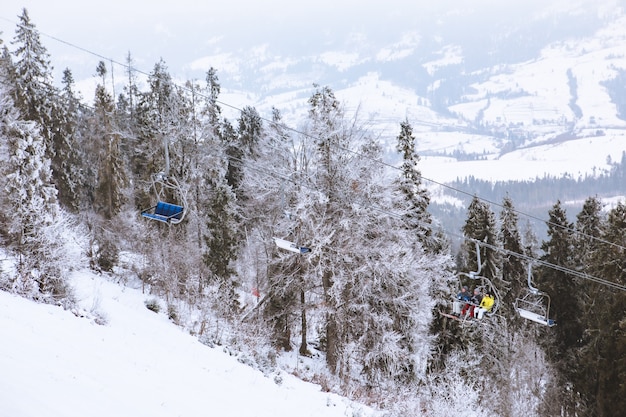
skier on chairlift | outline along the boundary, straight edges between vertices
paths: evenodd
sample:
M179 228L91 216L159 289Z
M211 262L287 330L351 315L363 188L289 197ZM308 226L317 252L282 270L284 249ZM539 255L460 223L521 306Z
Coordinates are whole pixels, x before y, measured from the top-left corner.
M454 302L453 307L453 314L458 317L461 316L463 309L467 309L469 303L471 298L471 294L470 294L467 286L463 286L461 290L457 295L457 301Z

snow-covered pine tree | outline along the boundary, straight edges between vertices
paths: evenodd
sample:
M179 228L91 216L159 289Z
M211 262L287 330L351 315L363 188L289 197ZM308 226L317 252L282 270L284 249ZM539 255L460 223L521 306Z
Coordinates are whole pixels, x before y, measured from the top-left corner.
M626 321L626 293L589 282L580 286L585 290L579 291L582 303L580 318L583 328L582 345L576 353L576 367L572 370L575 376L575 388L584 393L588 407L596 415L619 415L626 407L626 390L623 384L615 382L624 380L626 376L626 367L622 361L613 359L626 357L626 333L623 326ZM624 256L626 220L626 205L621 201L606 214L602 214L600 201L596 197L588 199L577 217L576 227L581 233L576 235L576 251L584 262L582 266L583 270L621 285L626 284L626 261ZM578 250L585 247L588 255L584 257Z
M96 212L103 215L108 221L120 213L126 201L125 189L128 182L124 163L120 149L121 135L116 122L115 108L112 96L106 91L103 85L97 84L94 102L94 127L97 131L93 132L92 140L98 145L100 158L98 168L97 182L94 195L94 203Z
M134 182L136 203L142 208L150 207L155 201L150 179L151 175L164 171L166 167L165 152L165 145L169 145L170 155L170 174L179 174L177 179L180 183L185 184L184 178L180 173L184 173L183 164L188 161L183 161L180 152L175 150L181 137L188 134L191 114L189 104L184 102L184 98L179 89L174 83L164 61L160 59L148 77L149 90L141 94L136 113L137 138L133 152L133 172L139 179ZM174 201L173 196L166 196L170 201Z
M51 140L52 136L48 130L50 126L49 98L55 95L52 83L52 68L47 50L40 40L39 32L31 21L27 9L23 8L17 25L15 35L11 43L16 46L12 53L14 64L10 75L11 87L11 92L16 107L20 110L22 119L36 122L42 131L42 135L47 142L46 147L47 157L51 158L53 151Z
M64 69L62 82L63 86L52 116L53 125L52 129L55 152L52 162L53 171L57 171L55 176L60 204L68 210L75 213L79 210L83 188L82 157L80 153L79 139L80 133L79 125L83 116L79 99L74 91L74 80L70 69Z
M190 258L191 264L190 269L196 272L191 276L198 276L198 293L203 295L205 285L212 281L207 277L211 274L202 258L207 251L205 236L209 235L207 216L211 209L213 190L224 181L227 165L224 146L221 137L221 110L217 102L220 89L216 74L207 75L207 85L200 85L194 82L187 82L186 89L189 93L190 112L189 134L181 143L185 144L185 153L188 157L188 175L185 181L189 191L187 198L189 212L193 214L185 219L189 232L189 249L193 248Z
M40 41L39 33L30 19L27 10L23 8L12 44L16 45L13 54L14 64L8 66L7 78L15 104L21 113L21 118L37 123L45 142L47 156L51 161L53 180L59 193L59 202L70 211L76 212L78 208L80 176L78 151L75 134L77 121L78 100L70 94L71 73L64 72L65 89L61 95L53 85L52 68L47 50Z
M240 234L238 226L240 217L236 203L236 197L230 186L223 179L216 183L211 192L210 206L208 208L206 233L205 237L206 249L203 260L211 275L209 283L215 286L219 291L217 307L224 313L231 314L238 311L239 303L236 290L240 283L235 279L234 263L237 259L240 243Z
M465 241L462 246L462 253L461 257L462 261L461 270L468 272L478 270L475 240L486 245L479 245L481 262L480 269L480 275L489 279L497 287L500 271L499 264L499 255L497 251L498 245L495 215L487 203L483 202L475 195L468 206L466 222L462 228L464 236L473 241ZM475 282L465 282L465 284L472 286L476 284Z
M580 392L571 390L577 364L573 354L581 341L582 331L580 320L581 310L578 282L576 278L569 275L564 271L547 266L541 266L537 278L537 284L540 289L551 296L551 311L558 324L542 341L550 361L555 367L558 373L558 380L556 384L550 387L548 395L561 400L555 404L549 400L545 405L548 409L543 411L551 415L555 414L570 416L576 415L581 400ZM544 262L570 269L573 265L573 247L572 226L567 218L566 212L559 200L549 211L548 229L547 233L548 239L542 242L541 247L543 254L540 259Z
M212 135L217 136L219 135L219 129L221 121L221 108L218 102L219 95L221 92L221 85L217 74L217 70L212 66L207 72L205 79L207 92L205 105L203 109L203 114L207 119L207 125L214 130Z
M418 236L423 247L427 249L434 249L439 246L433 242L432 219L430 214L427 210L430 200L429 194L422 182L421 172L418 166L420 159L415 149L415 138L413 134L413 130L408 120L406 120L400 123L400 132L397 138L396 148L402 157L401 176L398 178L396 186L404 198L401 203L405 213L405 220L407 227L415 232Z
M369 171L371 176L360 182L360 191L367 195L367 203L359 206L354 214L358 219L351 227L352 242L349 254L341 254L349 260L349 268L335 282L331 292L341 303L336 310L346 342L342 358L343 365L362 373L370 385L378 387L384 394L385 389L397 389L398 385L414 383L425 377L427 360L432 346L428 333L435 301L431 296L432 284L439 279L449 265L449 257L432 254L421 246L420 238L411 230L406 228L404 220L389 214L392 210L388 194L388 184L378 180L383 177L373 165ZM354 365L347 360L354 354Z
M236 194L238 203L243 204L250 196L245 195L243 186L245 169L244 171L244 166L249 163L254 163L258 152L257 148L264 129L262 120L256 109L250 106L245 106L238 119L237 135L225 143L226 147L226 154L228 158L228 167L226 177L228 183Z
M315 149L309 174L314 180L310 188L320 191L318 195L312 194L306 203L309 214L314 220L316 234L312 243L320 248L314 252L314 261L321 277L324 301L326 308L323 335L323 347L326 352L326 362L332 373L340 372L344 364L341 357L346 344L337 307L345 302L332 290L335 283L349 269L343 258L343 252L349 251L352 244L348 230L349 224L344 222L348 213L344 204L349 193L346 164L349 158L349 136L343 126L344 118L342 107L330 88L314 85L316 90L309 100L309 111L306 141L312 141Z
M498 288L501 299L501 306L500 313L509 321L517 322L517 315L513 307L515 301L520 295L526 286L528 265L523 262L521 257L513 254L523 254L523 248L522 241L518 227L518 217L512 201L508 195L504 197L500 214L500 227L499 240L504 252L501 258L501 270L502 278L497 283L502 285Z
M236 290L241 284L235 273L235 263L239 256L243 242L244 230L241 226L242 219L241 212L241 178L242 167L246 164L244 151L239 145L239 132L235 131L227 120L222 121L218 119L221 112L217 100L220 88L215 71L211 68L207 74L207 93L202 112L205 124L203 135L208 141L204 147L214 162L208 166L205 178L211 184L205 204L202 210L206 218L204 233L205 252L203 256L204 264L208 269L210 277L208 282L219 288L220 309L227 315L237 311L240 305ZM205 146L220 138L219 144L210 150ZM214 167L225 163L226 166ZM257 110L250 110L255 114ZM242 113L242 118L247 117Z
M311 277L321 277L322 302L320 334L329 369L340 377L343 382L349 384L355 374L362 374L368 383L383 391L399 381L413 382L423 375L430 340L427 335L433 306L429 291L433 281L441 274L442 262L426 255L414 231L408 230L401 216L393 216L393 209L399 207L381 164L377 163L381 155L381 149L366 131L359 128L357 122L346 123L341 105L329 88L317 88L309 101L310 107L305 141L316 148L310 155L307 175L303 180L302 206L308 229L312 235L313 252L309 255Z
M0 138L3 142L3 148L7 150L8 158L2 165L2 188L4 192L4 213L11 213L7 218L6 228L9 238L9 247L17 257L16 274L9 284L9 288L26 296L52 302L71 298L63 274L64 267L60 247L59 231L52 227L60 218L60 210L56 196L57 192L52 182L52 176L49 159L46 155L45 144L38 127L33 121L22 121L9 95L0 95Z

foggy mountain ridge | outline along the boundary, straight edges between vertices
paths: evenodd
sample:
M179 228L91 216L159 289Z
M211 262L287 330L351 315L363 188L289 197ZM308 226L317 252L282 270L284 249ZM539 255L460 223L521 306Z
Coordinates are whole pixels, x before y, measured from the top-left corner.
M395 141L401 120L408 119L414 127L424 176L445 183L469 179L505 183L511 181L526 183L511 188L532 188L536 179L555 178L555 186L542 197L522 190L519 203L542 218L558 197L570 202L571 194L560 194L558 178L579 179L610 174L626 148L623 79L626 75L626 18L621 7L605 14L572 11L518 23L516 27L503 25L462 35L463 28L476 25L469 20L452 31L450 25L442 28L436 44L416 35L370 56L362 56L359 52L325 51L313 56L285 58L279 61L251 62L238 68L238 85L253 92L252 84L258 85L253 104L266 114L273 105L284 113L285 119L293 124L305 113L312 84L329 84L349 112L357 110L382 140L391 162L395 162ZM574 209L588 196L600 195L609 200L625 195L621 187L599 189L593 181L578 183ZM467 198L433 185L433 205L449 203L451 197L457 210ZM227 102L244 102L247 98L227 87L237 85L225 70L221 74ZM498 202L502 193L491 193L485 185L479 188L483 197Z

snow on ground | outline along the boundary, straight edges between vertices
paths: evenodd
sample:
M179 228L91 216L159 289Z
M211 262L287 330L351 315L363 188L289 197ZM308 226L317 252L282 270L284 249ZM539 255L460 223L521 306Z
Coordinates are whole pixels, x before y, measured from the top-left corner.
M322 392L319 386L303 382L293 376L282 372L267 376L241 363L218 347L210 348L169 321L163 313L157 314L147 309L143 303L149 298L138 290L112 283L88 271L73 272L72 280L82 310L88 314L82 318L60 307L38 304L0 290L0 415L14 417L112 417L167 417L207 415L225 417L263 416L274 417L312 416L319 417L372 416L375 412L336 395ZM96 324L95 317L106 318L107 325Z
M532 180L546 176L559 177L566 175L577 178L605 173L612 168L609 162L620 162L622 153L626 151L625 130L607 130L605 136L595 136L585 137L560 143L538 145L520 149L501 155L495 154L485 155L486 159L465 161L458 161L454 158L425 156L421 157L420 168L424 177L440 182L447 182L472 176L480 179L494 181L519 181Z

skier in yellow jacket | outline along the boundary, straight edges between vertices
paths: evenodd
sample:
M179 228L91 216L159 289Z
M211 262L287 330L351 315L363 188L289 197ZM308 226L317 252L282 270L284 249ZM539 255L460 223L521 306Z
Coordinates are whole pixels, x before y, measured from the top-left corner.
M482 319L483 315L487 312L491 310L495 301L494 297L492 296L488 293L486 293L482 299L480 303L479 307L475 312L475 317L479 319Z

